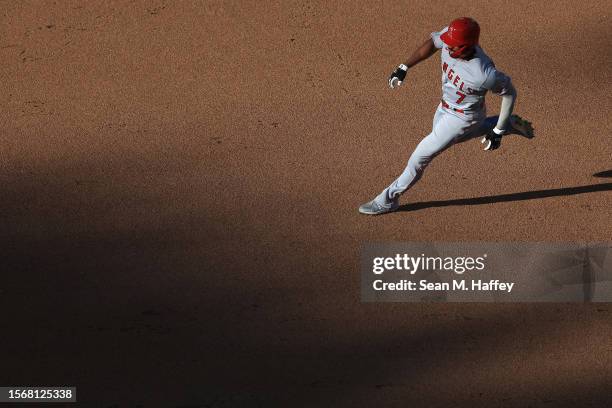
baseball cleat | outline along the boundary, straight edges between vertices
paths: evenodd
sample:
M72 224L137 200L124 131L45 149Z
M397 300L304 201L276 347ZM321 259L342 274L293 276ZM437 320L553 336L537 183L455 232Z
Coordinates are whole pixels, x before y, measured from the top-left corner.
M510 119L511 126L513 131L512 132L520 135L530 139L534 137L534 131L531 122L525 120L517 115L512 115Z
M392 202L387 205L383 205L378 203L374 200L364 204L359 207L359 212L363 214L370 215L379 215L395 211L399 208L399 201L397 200Z

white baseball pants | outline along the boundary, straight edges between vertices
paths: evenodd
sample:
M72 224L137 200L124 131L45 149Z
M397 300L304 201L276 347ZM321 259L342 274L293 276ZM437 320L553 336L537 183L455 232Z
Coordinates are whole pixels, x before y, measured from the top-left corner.
M396 199L415 184L421 178L426 167L435 157L453 144L462 142L484 134L496 124L497 116L478 120L465 120L444 110L440 104L434 116L432 132L419 143L409 159L406 168L400 176L375 199L382 204L387 204Z

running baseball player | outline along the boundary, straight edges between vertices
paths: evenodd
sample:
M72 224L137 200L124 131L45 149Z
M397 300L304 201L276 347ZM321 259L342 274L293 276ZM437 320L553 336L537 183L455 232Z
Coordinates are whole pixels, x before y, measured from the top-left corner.
M464 17L452 21L449 26L438 32L433 32L428 40L391 74L388 83L392 89L400 86L411 68L441 49L442 99L434 116L432 132L420 142L411 156L403 173L373 200L360 206L359 212L363 214L377 215L395 211L399 206L399 197L410 188L422 177L424 170L433 158L452 145L483 135L484 150L491 151L500 148L502 136L508 133L517 133L529 138L533 137L533 130L530 123L512 113L516 97L516 92L509 76L496 69L493 62L478 45L480 28L474 19ZM502 96L500 116L486 118L485 95L489 91Z

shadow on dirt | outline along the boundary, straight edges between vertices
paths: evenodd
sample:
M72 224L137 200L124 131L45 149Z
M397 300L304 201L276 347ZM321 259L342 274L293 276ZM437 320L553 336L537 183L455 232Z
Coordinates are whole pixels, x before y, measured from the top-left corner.
M594 177L605 178L612 178L612 170L607 170L609 171L604 171L593 174Z
M399 207L398 211L414 211L429 208L455 206L478 205L516 201L520 201L573 195L605 191L612 191L612 183L604 183L589 185L555 189L531 191L490 196L469 198L411 203ZM599 174L610 174L610 172L596 173ZM600 176L596 175L598 177L610 177L605 175Z
M544 305L528 316L529 305L499 305L485 309L472 305L430 305L423 307L360 304L343 280L323 280L347 270L338 257L325 256L327 242L302 244L295 232L260 228L248 217L250 228L241 228L243 221L231 213L219 214L205 192L191 193L198 187L180 188L185 171L179 167L158 169L156 161L130 159L124 162L157 170L157 177L142 178L140 168L106 167L100 162L34 169L30 172L15 172L5 179L0 215L4 233L0 238L3 254L0 306L4 311L0 344L5 353L0 384L69 384L77 386L81 402L87 406L180 406L246 407L251 406L298 406L292 401L302 401L301 406L357 406L356 401L373 393L390 393L415 406L432 406L431 397L441 406L471 406L471 396L442 393L433 397L411 391L446 373L456 373L498 358L499 350L522 353L549 346L567 331L585 327L577 317L568 327L556 328L567 315L562 305ZM426 206L504 201L612 190L612 182L598 185L417 205ZM602 402L608 389L588 377L574 387L557 405L576 406L578 398ZM534 383L511 395L515 407L542 404L531 397L540 384ZM475 390L493 406L509 405L493 386L481 385ZM580 307L579 316L593 320L590 307ZM550 389L558 389L559 383L551 382ZM312 261L314 251L322 262ZM517 331L528 334L516 340ZM169 180L158 190L159 180ZM566 307L576 313L576 305Z

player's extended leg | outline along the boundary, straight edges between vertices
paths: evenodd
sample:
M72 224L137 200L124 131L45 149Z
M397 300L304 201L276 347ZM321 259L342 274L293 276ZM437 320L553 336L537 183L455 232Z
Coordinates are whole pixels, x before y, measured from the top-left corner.
M409 159L406 167L402 174L373 200L361 206L359 210L362 214L377 215L396 210L399 206L399 196L415 184L421 178L426 167L436 156L449 147L459 138L465 134L470 133L480 127L480 122L467 122L438 108L434 118L432 132L421 141Z
M414 185L422 176L425 169L432 160L435 157L454 144L460 137L466 133L470 133L480 127L478 123L472 122L467 122L453 115L447 113L439 109L434 118L434 125L431 133L421 141L409 159L406 167L402 174L386 189L381 194L381 199L385 199L389 201L395 201L402 194Z

